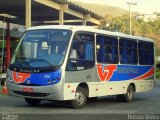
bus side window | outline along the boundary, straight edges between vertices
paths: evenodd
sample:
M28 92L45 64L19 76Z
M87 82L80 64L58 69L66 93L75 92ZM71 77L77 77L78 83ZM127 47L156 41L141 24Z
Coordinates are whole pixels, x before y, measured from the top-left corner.
M94 65L94 46L93 48L94 44L94 34L84 33L79 33L74 36L74 37L70 51L69 59L67 64L67 68L65 69L73 71L74 70L80 70L89 69L93 67Z
M77 59L77 51L73 49L71 49L70 58L71 59Z
M139 41L138 45L139 59L139 64L142 65L153 65L154 63L154 50L153 43L151 42L147 42Z
M128 48L128 41L124 39L120 39L120 57L121 55L120 59L120 63L123 64L127 64L129 63L128 59L129 61L128 57L129 59L128 51L129 53Z
M97 43L95 44L99 45L99 48L97 48L97 62L103 63L104 61L105 63L105 48L104 41L104 37L100 37L100 39L98 35L97 37L97 42L96 40Z
M94 60L94 56L93 55L94 51L93 50L93 46L92 42L87 42L85 48L85 59L88 60Z
M118 62L118 39L115 37L105 36L101 35L97 35L96 42L97 48L96 46L97 56L97 62L100 63L106 63L117 64Z
M137 62L137 41L136 40L124 39L120 39L120 45L119 43L120 47L120 63L123 64L137 64L138 60Z

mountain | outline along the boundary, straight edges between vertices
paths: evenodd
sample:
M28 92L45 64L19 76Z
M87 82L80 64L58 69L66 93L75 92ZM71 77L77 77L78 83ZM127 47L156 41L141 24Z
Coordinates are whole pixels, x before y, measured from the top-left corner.
M77 5L82 6L82 8L85 8L94 12L104 17L104 16L108 15L112 15L113 17L125 15L123 14L129 14L128 11L118 7L115 7L107 5L98 4L90 3L86 3L80 2L73 0L68 0L71 2ZM138 13L133 13L136 14Z

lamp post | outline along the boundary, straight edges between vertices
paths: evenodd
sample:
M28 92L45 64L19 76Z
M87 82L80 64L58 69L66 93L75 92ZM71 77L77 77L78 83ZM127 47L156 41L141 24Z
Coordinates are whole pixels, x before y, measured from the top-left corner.
M129 28L130 28L129 33L131 35L132 24L131 21L131 5L137 5L137 3L135 2L127 2L127 3L129 6L129 20L130 18L129 23L130 23Z

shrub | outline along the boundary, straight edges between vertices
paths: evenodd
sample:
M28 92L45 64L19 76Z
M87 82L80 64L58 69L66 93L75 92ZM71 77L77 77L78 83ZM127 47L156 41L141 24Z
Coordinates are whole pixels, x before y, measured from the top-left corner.
M156 78L159 79L160 79L160 68L156 68Z

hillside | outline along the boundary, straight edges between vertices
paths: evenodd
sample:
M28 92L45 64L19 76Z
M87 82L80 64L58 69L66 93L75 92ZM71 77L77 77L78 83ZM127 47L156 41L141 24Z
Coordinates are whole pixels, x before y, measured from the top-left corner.
M69 1L78 5L82 6L82 7L92 11L102 16L111 15L114 17L121 16L125 14L128 14L128 11L118 7L115 7L107 5L96 4L90 3L85 3L84 5L84 3L72 0L69 0Z

